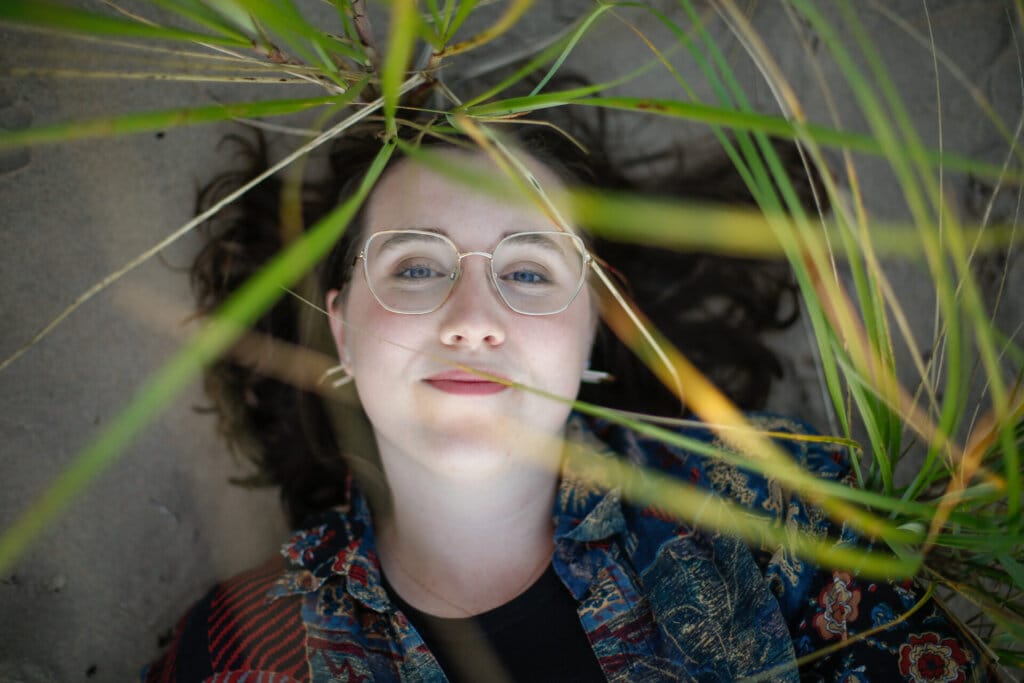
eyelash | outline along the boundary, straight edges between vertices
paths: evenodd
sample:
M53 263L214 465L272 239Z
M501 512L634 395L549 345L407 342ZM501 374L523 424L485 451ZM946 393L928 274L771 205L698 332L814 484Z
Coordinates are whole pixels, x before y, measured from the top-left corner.
M409 279L427 279L431 277L440 276L442 273L427 265L410 265L397 271L395 275L397 277ZM416 271L418 270L428 271L428 274L422 277L417 277L410 275L410 271Z
M507 275L501 276L501 279L510 280L517 283L524 284L543 284L549 282L548 278L537 272L528 270L519 269L513 271ZM528 281L518 280L515 276L521 273L525 273L537 279L535 279Z

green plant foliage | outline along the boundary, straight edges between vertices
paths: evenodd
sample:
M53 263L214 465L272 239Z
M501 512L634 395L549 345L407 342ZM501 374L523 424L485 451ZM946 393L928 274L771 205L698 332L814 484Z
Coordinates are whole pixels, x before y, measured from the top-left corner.
M976 625L993 651L1011 666L1024 664L1024 529L1021 452L1024 430L1024 354L1015 331L997 329L971 266L978 253L1005 253L1021 244L1016 225L965 224L944 195L943 173L969 174L999 187L1024 185L1024 154L989 102L974 92L979 108L1006 140L1005 164L933 148L923 141L863 20L860 3L836 2L841 25L811 0L782 2L790 18L814 30L853 96L867 129L808 121L801 100L737 3L713 3L774 93L779 109L769 112L753 107L702 8L680 1L682 23L638 2L599 2L555 41L540 47L494 87L464 101L447 89L442 75L455 58L497 41L518 22L532 3L512 0L481 31L463 35L488 2L396 0L390 4L383 52L362 1L334 1L341 29L317 27L291 0L157 0L152 3L175 24L46 2L9 0L0 4L0 22L7 25L151 45L227 50L236 69L271 68L322 88L320 96L111 115L0 133L0 150L242 118L272 118L312 108L345 107L343 121L378 115L384 122L381 153L358 194L275 258L145 385L126 408L0 536L0 572L10 567L31 541L122 453L128 441L208 363L224 352L283 291L301 278L340 236L395 147L483 191L565 206L577 220L610 239L744 256L786 257L796 277L839 433L824 438L850 449L860 489L820 482L782 455L771 435L743 429L743 418L669 343L647 328L616 289L606 295L622 308L609 322L671 388L682 382L688 407L719 433L730 446L716 449L684 439L664 424L577 402L573 406L670 443L776 476L786 486L877 542L875 552L833 547L817 539L785 537L770 525L680 483L618 463L594 464L585 451L571 455L595 467L594 478L685 519L754 541L782 544L819 562L857 566L874 575L917 576L975 603L985 618ZM500 127L554 107L583 107L704 126L716 137L760 205L756 212L573 189L563 198L532 192L514 158L501 143ZM551 91L551 80L601 22L651 16L675 41L667 51L641 35L647 53L623 75L608 74L599 85ZM460 128L510 170L514 183L493 183L397 139L404 125L438 137ZM920 263L937 295L934 339L915 339L903 301L880 264L883 256ZM877 221L866 212L853 155L867 155L891 170L911 216L904 224ZM810 215L803 207L771 138L794 140L821 177L820 197L833 208L827 216ZM680 91L651 97L601 93L664 68ZM428 123L413 123L430 87L449 103ZM897 468L915 442L925 451L925 466L903 480ZM917 385L901 385L898 347L907 349ZM671 65L670 51L689 54L699 69L685 75ZM528 96L509 95L532 73L544 74ZM969 396L983 386L984 406L975 422ZM842 160L845 177L826 163L826 153ZM835 275L838 261L849 273L849 288ZM697 97L699 78L712 94L706 101Z

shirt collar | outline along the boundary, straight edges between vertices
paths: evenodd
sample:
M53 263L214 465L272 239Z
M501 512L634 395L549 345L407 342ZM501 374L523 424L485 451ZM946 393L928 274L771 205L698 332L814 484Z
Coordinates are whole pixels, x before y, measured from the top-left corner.
M383 586L370 510L365 498L354 484L350 475L347 485L349 503L315 516L282 547L281 553L293 566L273 586L268 595L271 599L287 595L315 592L334 576L344 577L348 594L373 610L383 612L391 606ZM584 470L578 467L574 469L567 464L562 470L553 511L556 570L578 598L589 582L589 572L569 578L568 565L577 557L590 551L590 547L624 531L626 527L618 489L606 490L589 481ZM566 438L586 448L600 457L616 457L614 451L593 433L582 416L574 414L567 423Z
M297 532L281 549L281 553L292 565L292 571L286 571L270 590L268 597L273 598L300 593L315 592L334 576L344 577L347 593L371 609L381 612L388 609L390 602L382 583L370 510L365 498L354 485L350 474L347 484L349 503L329 510L312 518L306 528Z

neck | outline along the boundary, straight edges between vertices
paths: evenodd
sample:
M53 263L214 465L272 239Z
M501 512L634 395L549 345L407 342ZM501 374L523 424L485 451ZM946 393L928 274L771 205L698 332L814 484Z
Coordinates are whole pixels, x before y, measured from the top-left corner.
M480 454L481 445L474 445L477 457L505 463L494 471L458 477L428 465L432 460L420 450L414 458L398 452L392 444L378 442L392 496L392 511L378 523L378 550L384 571L393 587L405 601L422 611L442 617L463 617L483 612L505 603L520 594L541 575L549 563L553 546L552 512L557 482L557 467L561 456L560 441L548 439L543 445L531 444L548 450L540 455L534 450L529 461L504 454ZM457 446L448 443L444 450L448 457Z

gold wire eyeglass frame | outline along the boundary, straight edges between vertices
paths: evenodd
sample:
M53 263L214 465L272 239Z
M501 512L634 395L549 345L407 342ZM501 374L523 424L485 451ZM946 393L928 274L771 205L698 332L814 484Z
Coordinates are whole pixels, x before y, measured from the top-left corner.
M380 306L391 312L406 315L425 315L440 309L450 297L458 283L462 273L462 260L469 256L480 256L488 259L491 283L500 300L511 310L521 315L536 316L556 315L568 309L580 292L585 281L588 268L594 268L596 262L579 236L571 233L560 231L528 231L511 234L500 240L491 252L473 251L461 252L451 239L444 235L433 231L408 229L410 230L385 230L370 234L354 261L362 260L364 278L371 293ZM397 309L386 304L374 289L366 256L371 241L381 235L416 234L442 240L448 244L457 256L455 267L448 275L450 284L443 298L431 309L420 311L409 311ZM493 253L499 249L504 242L511 239L520 238L525 235L556 235L560 238L569 237L583 257L583 261L579 278L571 295L565 304L556 310L541 312L532 312L521 310L508 301L499 284L498 276L493 267Z

